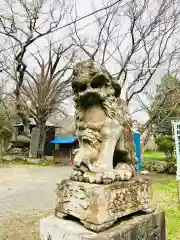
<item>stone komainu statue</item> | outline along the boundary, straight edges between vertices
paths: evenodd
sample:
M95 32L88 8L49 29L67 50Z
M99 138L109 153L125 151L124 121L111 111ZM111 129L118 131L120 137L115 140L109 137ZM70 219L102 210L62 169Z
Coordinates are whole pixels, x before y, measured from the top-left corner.
M141 211L148 213L154 211L150 204L149 177L141 175L130 180L135 174L136 158L133 143L131 128L131 121L128 113L126 104L119 98L121 89L108 72L100 66L90 60L79 63L75 66L73 74L74 77L72 85L74 93L74 98L76 106L76 129L80 144L80 148L76 152L74 161L75 163L71 179L61 180L57 185L57 194L58 200L55 209L55 216L59 218L64 218L69 216L73 216L79 219L84 226L94 232L99 232L109 228L119 218ZM118 226L118 239L128 236L128 239L136 239L134 233L124 232L123 223L120 228ZM146 235L144 231L138 239L144 239L150 236L152 232L148 230ZM106 239L117 238L111 232ZM133 216L133 221L130 221L134 231L135 222ZM91 238L97 239L99 235ZM120 229L122 229L122 234L119 233ZM152 237L157 236L153 234Z
M124 101L120 99L121 87L109 73L105 68L91 60L87 60L76 64L73 71L73 80L72 85L76 110L75 121L76 119L76 134L79 139L80 147L75 152L74 162L75 166L72 176L73 180L85 181L94 183L98 183L118 180L128 180L132 178L135 173L136 161L135 149L134 149L132 133L132 122L126 105Z

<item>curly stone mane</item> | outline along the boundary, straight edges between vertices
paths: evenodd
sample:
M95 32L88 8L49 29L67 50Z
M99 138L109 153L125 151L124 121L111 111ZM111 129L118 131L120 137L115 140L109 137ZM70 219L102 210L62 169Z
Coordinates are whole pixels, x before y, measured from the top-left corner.
M78 136L81 147L87 148L91 148L98 152L100 151L100 148L103 141L101 134L101 130L104 126L106 119L110 119L118 121L119 126L122 126L122 132L124 140L118 140L122 142L122 150L120 154L124 154L128 156L134 166L136 160L134 156L134 149L132 135L132 123L130 115L126 104L120 97L121 87L105 68L89 60L77 64L74 68L73 75L73 79L72 86L74 95L74 99L76 110L75 116L76 126L76 135ZM94 121L86 121L85 118L87 111L93 106L97 107L100 111L104 112L104 117L100 120ZM122 156L117 157L122 159Z

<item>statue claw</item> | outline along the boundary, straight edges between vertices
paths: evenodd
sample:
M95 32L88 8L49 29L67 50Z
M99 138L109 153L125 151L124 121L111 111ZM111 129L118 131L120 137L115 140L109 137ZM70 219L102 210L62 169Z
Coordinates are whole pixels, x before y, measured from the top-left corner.
M80 158L75 157L74 161L74 165L78 167L80 167L80 166L82 162L82 160L80 160ZM77 154L77 156L78 156L78 155Z

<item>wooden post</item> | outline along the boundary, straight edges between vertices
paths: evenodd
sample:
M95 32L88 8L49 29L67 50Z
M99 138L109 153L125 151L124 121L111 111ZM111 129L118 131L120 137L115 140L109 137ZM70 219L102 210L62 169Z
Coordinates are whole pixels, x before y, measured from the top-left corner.
M37 158L38 149L38 145L40 136L40 133L39 128L35 127L32 129L31 136L30 144L29 153L29 157L32 158Z

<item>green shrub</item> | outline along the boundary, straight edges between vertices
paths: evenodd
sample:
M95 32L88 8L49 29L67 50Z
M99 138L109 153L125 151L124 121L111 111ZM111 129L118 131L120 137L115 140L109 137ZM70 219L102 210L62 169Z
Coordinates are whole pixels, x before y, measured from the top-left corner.
M174 140L172 136L162 135L155 138L157 139L155 140L157 145L158 145L158 150L164 152L167 161L173 161L174 155L173 157L174 153L175 145Z
M172 162L170 162L169 164L168 162L167 172L170 174L176 174L177 168L176 164Z

